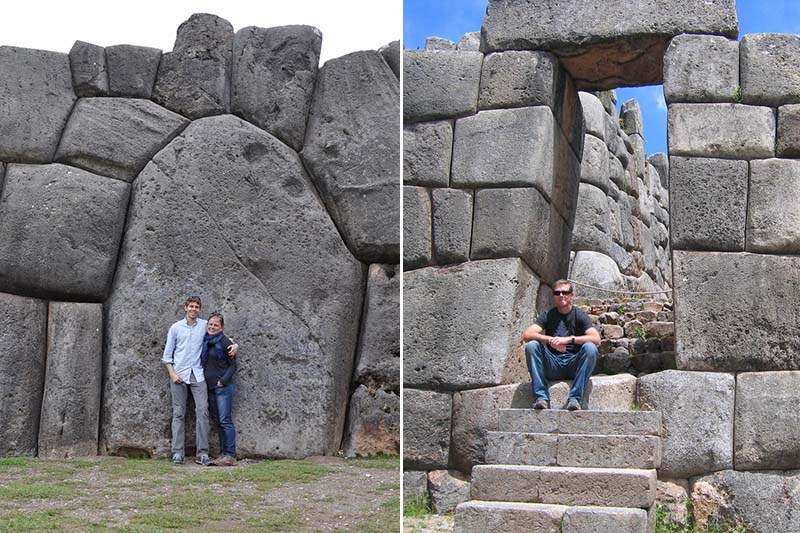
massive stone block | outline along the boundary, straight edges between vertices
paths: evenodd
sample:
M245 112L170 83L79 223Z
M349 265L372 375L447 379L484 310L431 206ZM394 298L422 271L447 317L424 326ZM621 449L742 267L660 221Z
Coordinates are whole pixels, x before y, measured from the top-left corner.
M226 20L215 15L202 13L193 15L179 26L173 51L162 55L152 95L154 101L171 110L193 119L205 116L227 113L230 108L230 80L233 34L233 26Z
M129 182L133 180L149 160L181 131L190 122L184 118L155 104L149 100L124 98L83 98L78 101L68 122L55 156L55 160L85 169L95 173Z
M775 106L787 103L800 103L800 58L800 36L796 35L769 33L757 33L744 36L740 45L741 67L741 96L743 102L757 104Z
M37 442L44 381L47 340L47 302L13 295L0 293L0 338L8 348L0 353L0 388L3 392L3 400L0 404L0 456L36 456Z
M668 110L669 150L671 157L676 155L746 159L773 157L775 145L775 111L768 107L720 103L722 104L671 104Z
M424 469L429 470L447 468L450 444L450 430L451 422L452 398L450 394L432 391L403 388L403 469Z
M800 391L800 372L796 371L778 372L742 373L737 376L736 385L735 437L734 442L734 462L736 470L788 470L800 467L800 412L797 408Z
M443 264L468 261L472 239L473 207L473 192L468 190L448 189L433 189L431 193L432 197L433 241L434 253L437 263Z
M403 254L404 271L432 264L432 211L430 194L427 188L420 187L403 186L403 241L404 245Z
M103 336L103 304L50 302L49 306L46 371L38 438L38 456L58 458L96 455L98 450L98 433L101 405Z
M233 57L231 111L267 131L298 151L302 148L306 129L306 121L310 107L317 73L322 39L322 33L315 27L295 25L270 28L247 27L238 31L233 41ZM369 54L371 60L381 59L380 53ZM377 70L377 65L370 65L370 70ZM379 83L386 84L381 75ZM348 96L353 99L355 93Z
M2 46L0 50L0 107L0 159L9 162L27 162L46 163L51 161L66 122L76 98L73 92L69 58L66 54L44 51Z
M780 106L778 109L776 155L779 157L796 157L800 156L800 104Z
M591 134L605 142L605 137L606 133L605 122L606 113L603 104L597 96L593 94L582 91L578 93L582 108L586 134Z
M490 386L521 380L527 373L522 357L521 332L535 320L535 301L540 282L518 258L474 261L446 268L429 267L404 274L404 383L408 386L433 386L450 389Z
M664 57L664 95L667 102L732 102L736 100L739 86L739 45L737 41L718 36L682 34L672 39Z
M797 254L800 250L800 206L797 201L800 196L800 160L770 159L750 162L750 178L748 216L746 238L747 251L775 254Z
M353 394L351 398L348 413L348 425L342 445L343 453L347 456L366 456L378 454L400 454L400 399L399 394L378 389L371 392L366 386L360 385Z
M679 369L725 371L788 370L800 368L800 338L793 334L795 325L800 319L800 311L795 304L800 298L800 289L796 282L800 273L800 258L793 256L760 255L745 253L704 253L673 251L676 340L676 364Z
M163 455L170 450L170 399L167 376L160 360L168 324L183 317L182 305L188 293L202 295L205 312L217 309L226 315L226 331L241 345L234 416L239 453L246 456L297 457L336 452L341 441L358 330L364 285L364 267L348 252L295 152L267 133L231 115L196 120L152 160L136 180L126 232L112 294L106 305L106 367L101 452L122 453L133 448Z
M106 48L106 58L109 81L109 91L112 96L143 98L150 98L157 74L162 52L158 49L147 47L128 45L114 45Z
M130 188L129 184L93 174L83 170L58 164L45 165L9 165L0 202L0 290L52 299L102 302L107 296L111 285L124 226Z
M399 40L395 40L378 49L382 56L399 81L400 77L400 71L401 49Z
M662 414L663 427L662 438L662 460L659 474L665 477L685 478L712 471L733 467L734 406L734 378L732 374L668 370L639 377L639 405L645 410L659 410Z
M399 83L378 52L367 51L353 53L327 62L319 73L314 93L302 156L332 217L353 254L362 262L399 263L400 189Z
M556 57L549 53L537 51L509 51L486 55L483 61L478 104L479 109L486 109L544 105L553 109L559 104L558 99L562 97L563 85L559 88L559 77L563 77Z
M405 125L403 131L403 183L407 185L414 185L440 187L448 187L450 179L450 171L453 142L453 127L451 121L437 121L431 122L416 123Z
M583 157L581 163L581 182L590 184L603 190L604 194L609 192L611 171L609 167L609 153L605 143L593 135L585 135Z
M747 211L748 177L748 163L744 161L703 158L674 157L670 157L671 232L673 249L732 251L743 251L745 244L745 231Z
M366 295L354 375L354 379L359 383L369 385L371 389L382 388L399 393L400 389L400 273L398 265L384 265L374 264L369 266Z
M527 0L511 2L503 0L489 0L482 28L482 50L486 52L513 49L530 49L551 50L559 57L580 88L606 89L621 86L659 84L662 79L662 61L663 53L671 37L683 33L715 34L734 38L739 34L734 0L710 3L701 0L657 2L607 2L598 10L597 5L579 0L555 0L544 3Z
M108 77L104 47L77 40L69 52L69 57L74 91L77 96L82 97L104 96L108 94Z
M404 122L415 122L463 116L476 113L483 55L479 52L412 50L403 50L403 118Z
M598 252L590 251L578 251L575 256L570 269L569 279L591 286L579 288L581 298L591 298L608 299L614 296L613 291L622 291L626 288L624 279L616 263L609 257ZM608 291L599 290L592 287L597 287L610 290Z
M622 272L629 273L632 268L632 257L621 246L613 241L612 237L614 230L611 211L607 197L601 190L592 185L581 183L579 190L577 209L571 244L573 250L586 250L599 252L612 258Z

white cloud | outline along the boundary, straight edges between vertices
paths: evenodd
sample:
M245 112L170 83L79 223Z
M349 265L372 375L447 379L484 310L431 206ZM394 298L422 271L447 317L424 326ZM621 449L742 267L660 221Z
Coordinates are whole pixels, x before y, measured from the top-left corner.
M655 86L650 89L653 102L658 110L664 113L668 112L667 111L667 105L664 96L663 92L663 88L660 84L659 86Z

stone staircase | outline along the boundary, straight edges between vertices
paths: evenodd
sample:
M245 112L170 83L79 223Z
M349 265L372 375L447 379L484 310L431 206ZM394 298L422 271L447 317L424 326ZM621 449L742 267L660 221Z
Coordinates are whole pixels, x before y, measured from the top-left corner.
M654 531L657 470L661 460L661 414L654 411L580 411L517 409L502 409L498 411L499 431L489 432L486 453L487 464L475 466L472 472L471 501L459 505L456 512L456 533L487 531L575 533L593 532L636 533Z

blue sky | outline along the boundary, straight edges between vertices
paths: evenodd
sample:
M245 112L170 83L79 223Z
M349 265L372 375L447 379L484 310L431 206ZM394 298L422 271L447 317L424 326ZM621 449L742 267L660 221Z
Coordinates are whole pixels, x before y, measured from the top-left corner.
M404 0L404 22L403 35L405 48L423 48L426 37L435 35L456 41L466 32L479 31L485 12L487 0ZM736 0L740 38L748 33L770 32L783 33L800 33L800 3L796 0ZM661 86L618 89L618 105L631 98L637 98L642 108L645 131L645 148L648 155L658 152L666 152L666 106Z

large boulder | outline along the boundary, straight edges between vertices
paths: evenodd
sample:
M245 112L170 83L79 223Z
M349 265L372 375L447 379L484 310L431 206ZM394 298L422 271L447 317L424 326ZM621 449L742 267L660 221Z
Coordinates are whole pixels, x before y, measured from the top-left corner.
M763 105L776 106L786 103L800 103L800 57L800 36L796 35L772 33L756 33L743 36L740 47L741 91L742 102Z
M36 456L37 444L45 371L47 340L47 302L39 300L0 293L0 338L8 348L0 353L0 388L3 392L3 400L0 404L0 456Z
M377 49L382 56L397 78L400 79L400 73L401 51L400 42L399 40L395 40Z
M0 107L0 160L11 162L25 162L46 163L51 161L76 98L73 90L69 59L68 54L3 46L0 49Z
M785 159L769 159L750 162L750 171L746 241L747 251L769 254L797 254L800 250L800 204L796 201L800 195L800 161Z
M400 98L398 81L378 52L365 50L327 61L318 76L308 123L302 157L331 215L353 254L363 262L399 263L400 223L400 141L399 128Z
M54 159L95 173L129 182L133 180L149 160L188 124L188 120L148 100L127 98L83 98L78 101L68 122Z
M404 270L410 270L432 264L432 209L430 191L425 187L403 186L403 256Z
M77 40L69 52L69 58L72 75L74 93L79 97L105 96L109 93L108 76L104 48L97 45Z
M318 29L310 26L295 25L269 28L247 27L238 31L233 41L233 57L231 111L272 134L297 151L302 148L315 82L317 76L322 35Z
M447 468L450 446L450 432L452 413L452 398L450 393L442 393L433 391L404 388L403 393L403 466L407 469L440 469Z
M445 268L429 267L404 274L404 385L456 389L490 386L522 380L528 374L522 356L521 333L535 320L535 301L540 282L519 258L473 261Z
M163 54L159 63L157 77L152 94L153 100L166 108L192 119L226 113L230 110L230 79L233 31L233 26L226 20L211 14L194 14L179 26L173 51Z
M452 149L453 143L453 127L450 121L436 121L407 124L403 128L403 183L407 185L415 185L441 187L449 187Z
M196 120L146 166L135 182L127 228L111 297L107 300L106 363L101 452L118 453L136 449L163 455L170 450L170 401L167 375L160 360L168 324L183 317L183 302L188 294L201 294L206 311L217 309L226 315L227 332L241 345L234 416L238 451L245 456L298 457L336 452L341 441L356 344L364 283L364 267L349 253L316 194L297 154L272 136L234 116L226 115Z
M127 211L130 184L60 164L44 165L9 165L0 202L0 290L52 299L103 302L107 296L114 274Z
M477 110L483 55L479 52L470 52L439 50L403 50L403 122L416 122L464 116L474 114Z
M607 299L614 296L614 291L624 291L626 287L624 278L620 272L616 263L609 257L599 252L587 251L578 251L575 255L570 270L569 279L573 280L582 284L579 288L581 298L592 298Z
M739 42L720 36L682 34L672 39L664 57L664 95L667 102L732 102L736 100L739 86Z
M101 407L102 346L103 318L102 304L50 302L48 313L47 361L38 438L38 456L59 458L96 455L98 450L98 431Z
M109 91L112 96L143 98L150 98L155 82L162 53L160 49L148 47L129 45L115 45L106 48L106 58L109 82Z
M457 263L469 260L470 247L472 240L474 195L472 191L467 190L436 188L431 191L432 203L432 218L433 222L432 235L433 252L439 264Z
M350 399L347 428L342 445L342 451L347 456L366 456L378 454L400 454L400 398L399 394L378 389L373 391L360 384Z

